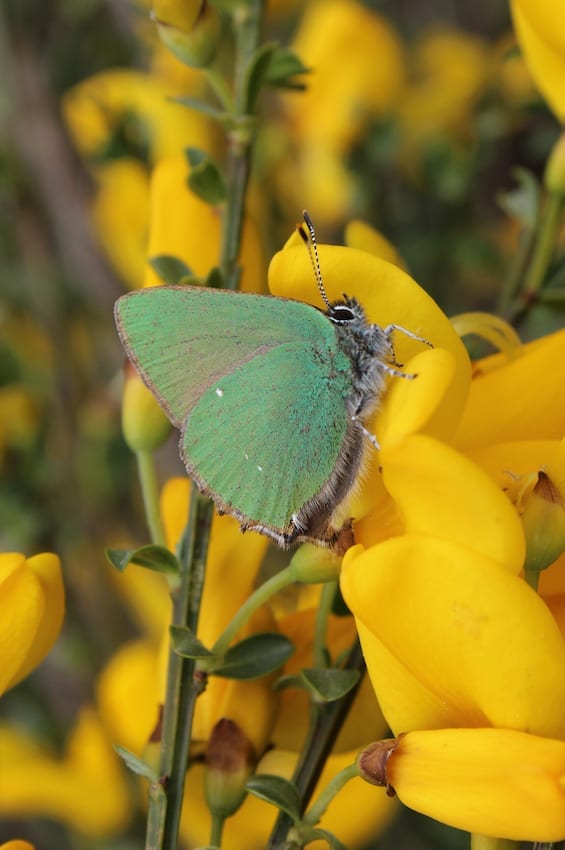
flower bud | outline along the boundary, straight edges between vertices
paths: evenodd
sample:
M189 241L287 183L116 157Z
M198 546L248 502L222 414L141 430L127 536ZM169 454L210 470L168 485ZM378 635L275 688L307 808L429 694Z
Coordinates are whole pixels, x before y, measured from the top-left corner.
M341 559L328 549L324 549L304 543L294 554L289 565L295 582L314 584L337 580L339 575Z
M200 68L210 65L215 56L221 33L221 21L216 9L205 0L154 0L152 16L156 23L160 39L173 55L187 66Z
M253 745L238 725L228 718L223 718L215 724L209 739L205 755L205 792L208 805L213 815L223 818L228 817L235 813L242 803L246 794L245 785L257 761Z
M141 379L132 366L128 363L125 368L126 377L123 394L122 409L122 430L124 438L129 448L134 452L145 451L153 451L160 447L168 438L171 428L169 421L152 394L143 383Z
M526 539L527 548L525 565L526 571L539 572L545 569L556 560L565 549L565 492L556 479L551 477L546 470L540 470L537 477L537 482L526 501L522 518Z
M553 148L548 158L544 174L544 184L547 190L552 193L561 195L565 195L565 133L562 133Z

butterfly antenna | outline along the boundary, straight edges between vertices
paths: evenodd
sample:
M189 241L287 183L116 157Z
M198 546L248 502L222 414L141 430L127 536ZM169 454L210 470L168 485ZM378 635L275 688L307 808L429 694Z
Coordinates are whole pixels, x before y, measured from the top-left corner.
M325 290L320 265L315 230L312 222L306 210L303 210L303 217L307 230L302 224L297 226L297 230L307 247L315 277L322 299L327 308L331 306Z

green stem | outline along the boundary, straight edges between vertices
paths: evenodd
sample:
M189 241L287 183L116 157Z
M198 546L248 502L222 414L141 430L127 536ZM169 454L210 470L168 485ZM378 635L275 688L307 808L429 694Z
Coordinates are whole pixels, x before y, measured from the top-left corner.
M361 676L358 685L346 694L343 699L318 706L318 711L313 712L314 720L309 731L308 739L302 752L292 780L297 788L302 803L302 812L306 808L317 783L328 756L331 751L359 688L362 678ZM286 846L288 833L292 826L292 820L286 813L280 813L266 850L283 850ZM355 641L343 669L364 671L365 667L359 642Z
M159 491L153 453L148 451L137 451L136 458L144 507L152 543L163 546L165 545L165 535L162 523L159 504Z
M192 722L196 700L205 687L206 681L195 669L195 662L191 659L180 657L178 667L178 690L174 708L176 715L176 725L171 767L167 783L167 806L162 850L177 850L179 829L183 803L186 772L189 760ZM213 514L213 504L199 495L193 485L191 503L191 516L194 508L194 518L189 516L189 523L194 532L187 549L182 579L174 609L175 616L172 623L186 626L196 634L204 582L205 568Z
M526 276L524 284L523 297L527 300L531 300L532 295L538 293L541 288L554 251L563 205L563 194L551 193L548 197L541 224L537 236L531 263Z
M222 841L223 831L225 823L225 818L214 814L212 816L212 820L210 836L210 846L220 848Z
M150 789L146 841L146 850L176 850L184 790L184 785L194 704L205 683L199 678L194 679L194 663L178 655L171 648L169 655L166 694L163 714L160 769L160 781ZM198 495L193 486L188 520L178 553L181 570L180 584L174 593L172 623L176 625L185 625L194 630L197 626L199 607L203 584L205 560L213 508L210 503Z
M229 190L223 222L222 249L220 260L220 269L225 287L229 289L235 289L239 283L240 270L237 264L240 248L244 214L244 205L250 171L252 146L254 137L254 125L252 117L247 112L246 76L250 61L259 43L263 8L263 0L248 0L234 8L234 30L236 37L236 51L234 97L235 106L234 123L227 136L228 147L227 180Z
M337 582L327 582L322 587L319 605L316 614L314 637L314 667L323 669L327 667L327 660L325 651L326 647L326 637L328 621L331 611L337 587Z
M224 655L234 637L243 627L257 610L274 595L281 590L293 583L294 579L292 568L287 567L274 575L253 592L239 609L212 648L213 655Z
M337 773L320 794L315 802L303 819L303 823L314 826L319 822L333 799L346 784L352 779L359 776L359 771L356 763L353 763Z
M506 315L517 295L520 289L529 257L531 256L535 239L536 228L532 226L531 228L527 228L520 236L515 254L511 260L509 265L509 269L498 301L498 306L497 313L502 316Z

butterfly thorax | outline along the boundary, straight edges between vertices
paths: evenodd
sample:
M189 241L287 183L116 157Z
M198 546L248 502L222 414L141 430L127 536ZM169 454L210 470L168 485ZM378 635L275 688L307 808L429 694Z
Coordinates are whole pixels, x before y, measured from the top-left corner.
M344 299L331 304L326 314L334 326L340 349L345 353L351 363L352 393L346 401L351 414L356 416L369 414L377 403L385 387L386 367L393 357L390 342L383 329L379 326L368 322L364 309L357 300L344 295Z

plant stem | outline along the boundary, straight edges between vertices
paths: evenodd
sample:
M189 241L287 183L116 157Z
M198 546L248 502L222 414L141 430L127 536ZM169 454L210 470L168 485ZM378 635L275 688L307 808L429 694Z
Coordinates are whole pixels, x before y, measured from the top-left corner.
M539 232L538 232L531 263L525 279L523 295L530 298L541 289L545 276L553 254L563 206L563 195L551 192L548 196Z
M183 802L186 771L188 766L193 714L196 700L205 687L205 678L195 674L195 663L193 659L179 657L178 668L178 689L174 707L176 711L176 724L171 767L167 784L167 805L162 850L176 850ZM193 485L189 524L194 531L186 556L181 584L174 608L174 624L186 626L196 633L204 582L205 568L213 514L213 504L198 494Z
M319 706L314 715L314 720L309 731L308 739L292 779L300 796L303 812L307 806L329 754L339 733L359 688L362 678L360 677L358 684L340 700ZM292 825L292 820L286 813L280 813L266 850L283 850L286 845L287 834ZM364 671L365 667L359 642L356 641L350 652L344 669Z
M180 656L171 649L169 653L166 694L164 707L161 745L160 782L150 789L146 842L146 850L176 850L183 797L194 703L204 684L201 679L194 680L194 662ZM174 593L172 623L176 625L184 625L196 631L204 574L204 569L213 509L210 503L199 496L193 486L190 504L189 515L179 553L181 568L180 584Z
M335 775L332 780L328 783L302 821L309 825L314 826L319 822L333 799L346 784L352 779L359 776L359 771L356 762L344 768Z
M165 545L165 535L162 523L159 505L159 492L153 453L148 451L137 451L136 458L145 513L152 543L163 546Z
M223 224L222 247L220 262L220 269L226 289L235 289L239 283L240 270L237 265L240 247L244 213L244 204L251 166L251 152L254 135L254 125L252 117L247 114L247 94L246 87L247 71L251 59L259 43L263 8L263 0L248 0L234 8L234 30L236 37L236 51L234 96L235 110L233 127L229 130L227 139L228 145L227 181L229 189Z
M327 660L325 651L326 647L326 635L329 615L332 607L337 587L337 582L327 582L322 587L319 605L316 614L314 638L314 667L319 668L323 668L327 667Z
M221 847L222 838L225 821L225 818L216 815L212 815L212 823L210 835L210 847Z
M255 612L259 608L276 593L293 583L294 579L291 567L287 567L274 575L253 592L247 599L236 613L228 625L212 647L213 654L219 656L224 655L234 637L244 626Z

